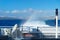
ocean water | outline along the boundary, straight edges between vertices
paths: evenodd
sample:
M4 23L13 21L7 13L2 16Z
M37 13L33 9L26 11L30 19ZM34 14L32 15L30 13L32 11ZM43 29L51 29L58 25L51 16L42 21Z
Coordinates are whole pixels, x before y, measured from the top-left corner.
M19 19L4 19L6 20L2 19L4 20L0 20L0 27L3 26L14 26L16 24L20 25L25 22L25 20Z
M54 20L46 20L45 22L47 25L54 26L56 25L56 21ZM60 26L60 20L58 20L58 26Z
M18 19L12 19L14 20L8 19L4 19L6 20L0 20L0 26L14 26L16 24L20 25L26 22L26 20ZM45 23L46 24L50 26L55 26L56 21L54 20L46 20L44 21ZM60 26L60 20L58 20L58 26Z

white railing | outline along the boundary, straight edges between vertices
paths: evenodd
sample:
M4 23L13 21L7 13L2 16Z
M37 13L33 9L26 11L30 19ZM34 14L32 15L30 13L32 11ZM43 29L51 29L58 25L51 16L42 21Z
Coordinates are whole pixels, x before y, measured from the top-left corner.
M56 32L56 27L38 27L34 29L37 29L33 31L34 28L30 28L30 26L28 29L21 27L19 28L17 28L14 33L11 33L12 29L13 28L6 28L8 31L7 30L8 35L13 37L16 38L14 37L19 37L24 36L21 34L26 33L33 33L31 34L36 33L37 34L38 32L41 38L42 38L46 37L44 38L55 38ZM4 30L5 28L0 28L1 30L1 34L4 35ZM58 29L58 38L60 38L60 26ZM41 36L44 35L44 37ZM8 30L8 29L9 29L10 30ZM42 33L42 34L41 35L41 33Z

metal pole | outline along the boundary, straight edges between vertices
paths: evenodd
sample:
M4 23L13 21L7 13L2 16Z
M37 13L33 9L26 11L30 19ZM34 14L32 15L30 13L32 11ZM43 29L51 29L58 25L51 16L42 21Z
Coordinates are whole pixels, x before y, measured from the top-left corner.
M56 38L58 38L58 9L56 9Z

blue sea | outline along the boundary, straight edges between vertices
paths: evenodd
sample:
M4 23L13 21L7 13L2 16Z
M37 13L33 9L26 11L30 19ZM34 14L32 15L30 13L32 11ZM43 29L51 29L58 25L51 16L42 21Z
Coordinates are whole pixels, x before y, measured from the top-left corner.
M3 26L10 28L10 27L15 25L16 24L20 25L26 21L27 20L17 19L0 19L0 27L4 27Z
M25 22L27 21L23 19L2 19L4 20L0 20L0 26L14 26L16 24L20 25ZM55 26L56 21L54 20L47 20L43 21L48 25L51 26ZM60 20L58 20L58 26L60 26Z

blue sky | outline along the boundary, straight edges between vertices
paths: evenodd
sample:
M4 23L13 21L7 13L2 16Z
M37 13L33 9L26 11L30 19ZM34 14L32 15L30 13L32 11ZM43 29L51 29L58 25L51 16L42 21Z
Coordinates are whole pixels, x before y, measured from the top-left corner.
M28 17L32 15L32 11L33 12L39 13L35 11L46 10L55 10L55 8L56 8L60 9L60 0L0 0L0 16L9 16L14 17L12 16L17 17L26 18L30 18ZM48 15L49 15L49 14L48 13ZM53 15L53 14L52 13L52 15Z

